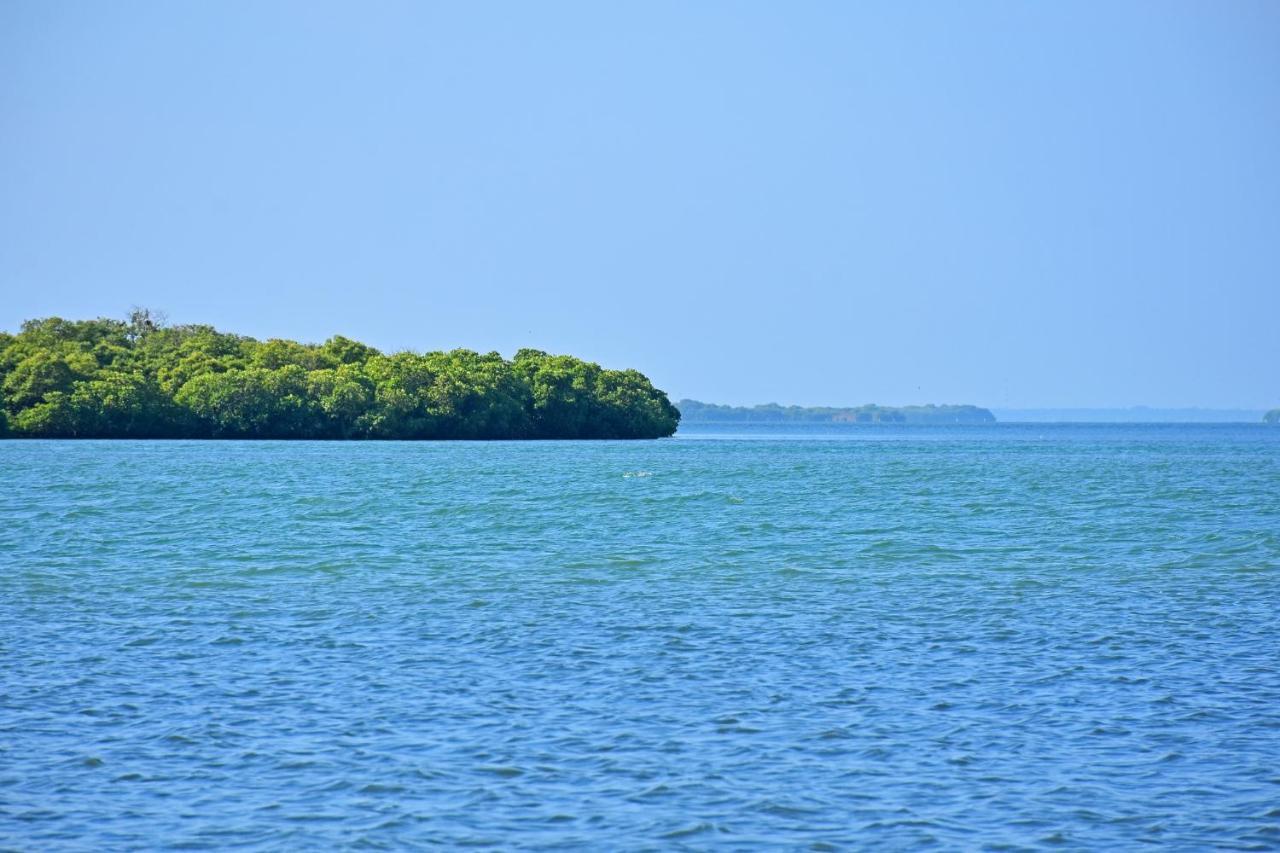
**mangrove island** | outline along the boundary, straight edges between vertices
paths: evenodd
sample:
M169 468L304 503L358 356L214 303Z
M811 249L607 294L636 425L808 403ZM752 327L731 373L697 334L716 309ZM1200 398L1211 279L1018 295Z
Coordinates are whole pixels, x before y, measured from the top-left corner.
M441 352L384 354L370 346L336 335L319 345L227 334L206 325L165 325L146 310L137 310L125 321L106 319L71 321L55 317L26 321L17 335L0 332L0 433L12 437L73 438L419 439L645 439L672 435L681 417L666 395L637 370L610 370L571 356L521 348L510 361L495 352L483 354L464 349Z
M857 407L817 407L781 406L773 403L748 407L738 407L703 403L695 400L683 399L676 404L684 422L688 424L769 424L787 423L918 424L983 424L995 422L995 417L988 409L970 405L932 405L889 407L870 404Z

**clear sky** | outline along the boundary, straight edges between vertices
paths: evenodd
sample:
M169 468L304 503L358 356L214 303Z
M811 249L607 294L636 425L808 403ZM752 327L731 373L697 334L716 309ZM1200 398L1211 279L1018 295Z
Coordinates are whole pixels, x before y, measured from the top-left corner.
M671 395L734 403L970 402L990 406L1280 406L1280 2L581 2L82 2L0 2L0 329L37 316L121 316L135 303L246 334L320 340L338 332L389 349L538 347L644 371Z

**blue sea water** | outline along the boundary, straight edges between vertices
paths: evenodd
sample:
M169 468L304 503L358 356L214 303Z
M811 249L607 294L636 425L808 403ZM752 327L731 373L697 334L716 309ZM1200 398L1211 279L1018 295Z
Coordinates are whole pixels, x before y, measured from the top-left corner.
M1036 425L944 428L742 429L737 437L692 429L660 442L540 443L0 442L0 847L37 850L240 846L278 848L450 846L638 848L1064 847L1277 848L1280 833L1280 430L1250 425Z

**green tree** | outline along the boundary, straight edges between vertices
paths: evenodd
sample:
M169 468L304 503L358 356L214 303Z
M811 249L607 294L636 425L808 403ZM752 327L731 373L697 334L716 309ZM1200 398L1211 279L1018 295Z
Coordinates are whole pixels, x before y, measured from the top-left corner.
M320 349L327 356L342 364L362 364L381 354L377 350L362 343L340 336L333 336L324 343Z
M277 371L253 367L197 376L185 384L174 398L177 403L191 411L202 428L215 438L311 438L318 432L317 403L307 394L307 372L297 365L287 365Z
M39 402L18 412L12 420L14 429L21 434L50 438L69 438L82 437L79 431L80 419L69 395L61 391L51 391Z
M533 435L540 438L573 438L588 437L599 367L570 356L552 356L538 350L522 349L516 354L514 365L516 373L528 387L531 400L530 412Z
M156 437L172 433L171 425L177 413L170 411L172 405L154 382L139 374L109 373L90 381L78 383L69 400L77 435L94 437Z
M371 412L375 396L374 382L366 375L358 364L344 364L336 369L325 369L310 372L307 377L307 393L316 402L325 422L323 430L325 438L346 438L363 437L368 431L367 422Z
M436 418L429 410L428 392L435 379L428 357L412 353L397 353L390 356L374 356L366 365L366 371L375 383L375 400L371 411L366 419L368 434L372 437L390 439L422 439L435 438L438 434Z
M14 413L43 402L49 394L56 392L69 394L77 380L85 378L96 372L96 364L90 356L73 351L69 356L57 351L38 349L17 364L6 376L3 387L6 403Z
M341 362L322 347L304 345L293 341L278 339L271 339L254 347L250 360L253 365L273 370L292 365L301 367L307 370L315 370L335 367Z

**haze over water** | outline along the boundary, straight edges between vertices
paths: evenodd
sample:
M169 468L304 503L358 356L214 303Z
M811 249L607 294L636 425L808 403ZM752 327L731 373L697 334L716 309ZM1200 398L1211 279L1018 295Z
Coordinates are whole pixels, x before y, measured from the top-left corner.
M302 848L352 844L671 846L1073 845L1268 848L1280 843L1280 431L1259 426L1035 426L846 429L792 436L755 428L746 439L695 431L649 443L0 442L0 650L0 846L105 848L237 844Z

